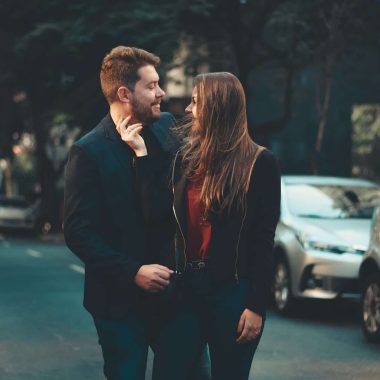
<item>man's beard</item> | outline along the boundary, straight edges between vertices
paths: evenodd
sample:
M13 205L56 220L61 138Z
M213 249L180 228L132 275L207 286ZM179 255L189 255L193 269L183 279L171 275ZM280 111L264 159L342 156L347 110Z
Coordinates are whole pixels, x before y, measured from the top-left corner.
M132 113L135 119L142 123L143 125L147 125L158 119L159 119L160 115L158 112L158 114L154 114L152 108L154 104L148 105L143 104L137 100L133 97L131 101L132 109Z

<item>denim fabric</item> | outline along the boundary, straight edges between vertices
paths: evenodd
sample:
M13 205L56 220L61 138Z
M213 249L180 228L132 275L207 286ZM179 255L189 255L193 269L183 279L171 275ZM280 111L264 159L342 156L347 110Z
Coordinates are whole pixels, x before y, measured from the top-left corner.
M254 354L261 338L262 330L257 338L247 343L237 344L236 340L239 335L236 330L242 313L246 307L248 297L250 293L250 285L248 280L242 278L239 282L233 281L216 286L212 281L208 271L192 271L185 273L183 281L183 292L181 300L176 310L167 320L160 332L158 340L153 372L153 380L187 380L192 366L199 358L207 341L210 350L212 380L247 380L248 378Z

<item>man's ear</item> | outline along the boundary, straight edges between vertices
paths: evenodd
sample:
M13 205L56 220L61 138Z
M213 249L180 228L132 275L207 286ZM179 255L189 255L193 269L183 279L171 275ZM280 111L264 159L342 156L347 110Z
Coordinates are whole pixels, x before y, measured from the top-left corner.
M118 88L117 92L118 100L123 103L130 103L131 99L131 91L126 87L124 86L122 86Z

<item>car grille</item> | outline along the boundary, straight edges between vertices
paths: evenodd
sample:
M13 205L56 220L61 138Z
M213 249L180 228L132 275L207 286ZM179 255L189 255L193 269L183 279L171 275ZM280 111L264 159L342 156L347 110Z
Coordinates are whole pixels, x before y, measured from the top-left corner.
M3 218L0 220L0 224L14 225L18 225L26 223L25 222L24 220L13 218Z

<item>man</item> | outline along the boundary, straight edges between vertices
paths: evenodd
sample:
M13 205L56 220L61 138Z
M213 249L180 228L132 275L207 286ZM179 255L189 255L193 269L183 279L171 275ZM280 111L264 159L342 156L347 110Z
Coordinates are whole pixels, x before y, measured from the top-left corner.
M85 264L85 283L84 306L93 316L104 358L104 373L108 379L144 379L148 346L151 342L157 327L152 320L154 313L152 305L157 305L155 297L169 285L174 261L172 246L173 222L170 209L166 207L160 213L150 215L148 204L144 204L144 192L149 191L148 185L161 186L163 197L169 196L166 181L171 156L163 147L162 131L168 130L173 122L171 114L160 112L160 103L165 94L159 85L159 77L156 70L160 58L142 49L120 46L113 49L103 60L100 77L102 91L109 105L109 114L89 133L76 142L71 149L66 172L64 220L64 232L67 245ZM140 138L145 144L138 144ZM123 141L119 134L126 136ZM168 203L166 198L161 204Z

